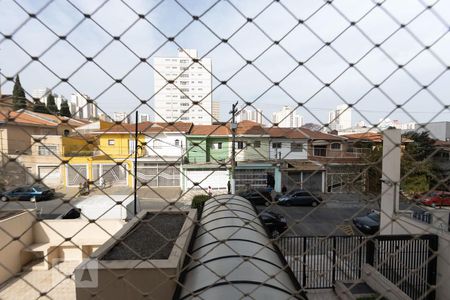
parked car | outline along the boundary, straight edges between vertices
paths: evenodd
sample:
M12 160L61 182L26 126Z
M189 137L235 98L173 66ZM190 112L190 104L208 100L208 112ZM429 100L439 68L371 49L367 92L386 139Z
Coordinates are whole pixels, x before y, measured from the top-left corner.
M47 200L53 198L55 193L55 190L47 187L47 186L39 184L36 184L28 186L22 186L11 189L1 193L0 199L1 201L18 200L25 201L29 201L34 197L36 201Z
M264 223L268 230L272 238L275 238L284 233L287 229L288 228L286 218L280 214L270 211L265 211L259 214L259 216L262 222L263 223Z
M374 210L363 216L357 217L353 219L353 223L357 229L363 233L368 234L374 234L379 231L380 225L380 214L379 212Z
M450 204L450 192L438 191L434 191L432 192L426 193L423 195L419 197L418 202L421 204L429 206L449 206Z
M277 202L279 205L292 206L312 206L314 207L320 204L322 200L322 198L308 191L302 190L294 190L287 194L279 197Z
M269 205L272 201L272 197L270 191L265 189L253 189L245 191L244 191L238 194L240 196L250 201L252 204L257 205Z

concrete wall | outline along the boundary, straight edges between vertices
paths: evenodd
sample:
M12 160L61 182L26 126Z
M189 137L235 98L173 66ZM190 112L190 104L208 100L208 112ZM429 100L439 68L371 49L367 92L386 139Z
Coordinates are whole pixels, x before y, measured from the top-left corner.
M34 243L45 243L50 242L56 244L60 244L67 238L72 238L71 240L75 243L92 242L104 242L117 232L118 230L122 228L125 222L120 220L98 220L94 223L89 223L89 221L84 219L64 220L59 219L55 220L44 220L39 222L34 225L33 229Z
M6 219L0 220L0 284L10 278L18 272L21 271L22 266L28 262L32 257L22 253L22 249L33 243L33 224L35 221L35 215L34 211L24 211L24 212ZM18 237L18 240L13 240L13 237Z

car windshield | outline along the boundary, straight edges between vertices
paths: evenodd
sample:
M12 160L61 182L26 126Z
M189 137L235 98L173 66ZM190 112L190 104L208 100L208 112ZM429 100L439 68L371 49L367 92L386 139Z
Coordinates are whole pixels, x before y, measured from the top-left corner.
M39 191L43 191L47 188L45 186L41 185L33 185L32 188L36 191L41 192Z
M379 213L373 212L372 212L367 215L370 219L371 219L375 221L379 221L380 220L380 216Z

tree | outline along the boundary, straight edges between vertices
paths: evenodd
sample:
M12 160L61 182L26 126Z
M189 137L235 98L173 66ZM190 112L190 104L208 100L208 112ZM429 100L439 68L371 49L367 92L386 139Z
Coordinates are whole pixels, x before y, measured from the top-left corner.
M402 135L402 139L407 141L405 146L402 150L401 165L401 188L404 193L411 194L424 192L435 186L441 176L438 167L432 158L436 150L434 144L434 140L430 138L428 132L409 132ZM377 145L368 153L363 157L368 166L367 170L368 174L368 191L376 193L381 192L382 165L383 154L382 145Z
M52 93L50 93L47 97L47 109L50 113L55 114L59 113L58 107L57 106L55 102L55 99Z
M36 101L34 105L33 106L33 110L34 112L43 113L49 113L48 109L47 108L44 103L40 102L41 101Z
M69 117L70 118L72 116L70 110L67 100L63 100L61 104L60 111L60 115L65 117Z
M24 89L22 88L20 80L19 75L17 75L16 78L14 85L13 92L13 104L14 110L25 109L27 106L27 102Z
M428 191L438 180L439 175L438 168L433 159L432 159L436 151L434 144L435 141L429 137L429 132L408 132L403 135L403 137L409 140L404 149L401 162L401 169L402 181L401 185L404 192L409 193L419 193Z

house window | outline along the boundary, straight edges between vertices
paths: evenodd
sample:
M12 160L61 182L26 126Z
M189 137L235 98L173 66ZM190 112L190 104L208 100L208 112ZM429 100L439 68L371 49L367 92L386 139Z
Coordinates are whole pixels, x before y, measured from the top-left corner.
M243 149L244 147L244 142L242 141L238 141L237 144L237 148L239 149Z
M303 150L303 144L301 143L291 143L291 151L294 152L302 152Z
M50 156L56 154L57 150L57 146L38 146L38 154L44 156Z
M180 141L181 140L177 139L175 141L175 146L179 147L178 146L180 145Z
M260 148L261 146L261 141L254 141L254 148Z
M319 146L317 145L313 147L313 152L314 156L326 156L327 152L326 146L325 145L321 145Z
M331 149L334 150L341 150L341 144L339 143L332 143L331 145Z
M108 141L108 145L111 145L109 146L115 145L115 140L113 139L109 139Z
M282 145L282 143L280 142L276 142L272 143L272 148L275 149L281 149Z
M219 142L211 144L211 148L214 149L222 149L222 142Z

